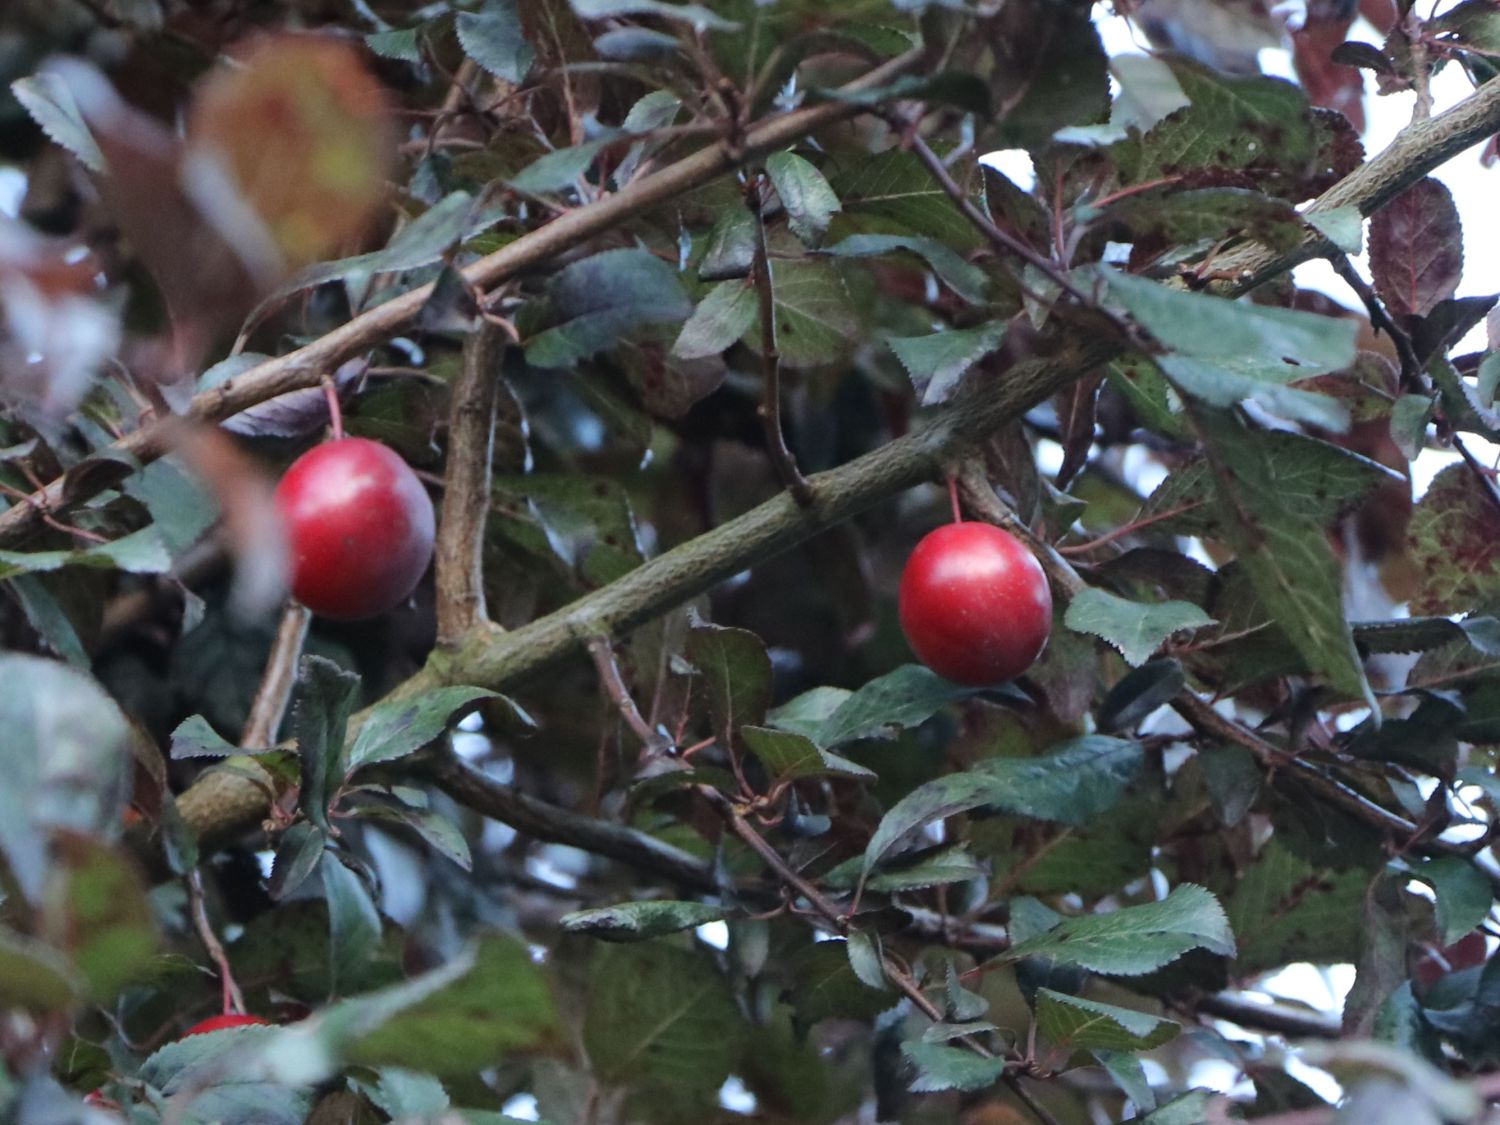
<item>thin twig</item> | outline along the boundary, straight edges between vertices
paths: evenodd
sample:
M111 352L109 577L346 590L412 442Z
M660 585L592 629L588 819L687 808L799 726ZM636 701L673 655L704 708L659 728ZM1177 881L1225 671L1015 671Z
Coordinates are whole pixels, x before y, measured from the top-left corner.
M1059 1120L1048 1110L1038 1102L1023 1086L1018 1075L1008 1072L1001 1076L1006 1085L1037 1119L1044 1125L1060 1125Z
M780 855L735 808L733 802L711 786L699 785L696 790L716 811L735 835L755 852L780 880L805 898L820 915L840 934L848 934L849 920L846 912L836 906L814 886L791 868Z
M671 741L662 731L653 729L641 714L624 680L608 636L596 635L587 642L586 647L596 666L602 688L621 716L642 743L644 755L650 756L670 750Z
M1400 359L1401 373L1400 385L1405 390L1414 390L1420 386L1422 370L1410 335L1394 321L1373 289L1356 270L1345 253L1337 253L1329 256L1329 260L1336 272L1353 290L1364 305L1374 328L1385 332L1392 342Z
M437 638L440 646L451 647L486 617L482 561L486 522L489 508L496 408L501 384L500 368L507 341L503 328L483 320L465 339L462 368L453 388L441 520L435 548Z
M260 686L254 698L240 742L242 747L258 749L273 746L296 680L298 664L310 619L310 611L296 603L288 603L275 635Z
M219 972L222 994L222 1010L226 1013L243 1014L245 1010L243 995L231 969L228 957L211 924L207 914L201 870L195 867L185 877L191 916L196 931Z
M814 499L812 490L785 441L782 418L780 369L781 359L779 351L773 283L769 261L764 218L765 197L770 188L768 177L762 171L747 179L744 198L754 220L756 238L753 263L753 275L758 297L761 334L763 378L763 399L760 407L765 431L768 453L780 479L801 507L811 506Z

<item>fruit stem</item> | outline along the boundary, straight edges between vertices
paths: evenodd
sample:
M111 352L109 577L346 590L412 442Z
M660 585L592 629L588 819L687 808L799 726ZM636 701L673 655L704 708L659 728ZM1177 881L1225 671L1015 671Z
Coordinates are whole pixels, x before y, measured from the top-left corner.
M245 1007L242 993L232 973L228 958L211 924L207 914L201 869L196 867L187 873L186 882L193 925L219 972L221 987L221 999L222 1011L226 1014L244 1014Z
M947 485L951 504L954 524L964 522L960 503L956 476L950 472L947 477Z
M345 436L343 427L341 407L335 382L330 376L324 375L321 382L329 412L333 441L342 440Z

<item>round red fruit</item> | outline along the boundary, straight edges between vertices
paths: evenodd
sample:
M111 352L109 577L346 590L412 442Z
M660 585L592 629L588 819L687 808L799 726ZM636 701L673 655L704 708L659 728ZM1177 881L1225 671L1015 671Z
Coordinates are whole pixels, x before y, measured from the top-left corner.
M183 1038L230 1028L248 1026L270 1026L270 1021L252 1015L232 1013L226 1013L203 1020L184 1032Z
M1012 535L986 523L962 522L942 526L924 537L910 556L903 573L899 593L899 614L902 628L914 652L929 668L957 684L980 686L1011 680L1026 671L1036 660L1048 639L1052 622L1052 599L1045 575L1032 553Z
M286 526L291 557L290 585L293 596L315 614L338 620L357 620L376 616L395 608L412 593L432 558L436 522L431 501L419 479L398 455L380 443L360 438L346 438L319 445L293 463L276 488L276 502Z

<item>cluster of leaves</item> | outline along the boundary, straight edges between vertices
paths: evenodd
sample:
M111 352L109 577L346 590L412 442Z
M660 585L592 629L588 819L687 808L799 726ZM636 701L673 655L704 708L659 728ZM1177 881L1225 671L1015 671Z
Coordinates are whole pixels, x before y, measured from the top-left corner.
M1202 0L1117 4L1160 52L1108 57L1087 2L551 0L363 4L317 34L284 26L285 6L249 4L228 24L172 0L110 0L0 13L21 44L0 116L0 159L26 181L21 220L0 219L0 630L0 1043L2 1112L22 1122L508 1121L525 1109L553 1122L771 1121L1194 1121L1335 1110L1292 1074L1272 1034L1291 1026L1345 1039L1301 1056L1349 1080L1351 1120L1468 1120L1500 1029L1500 961L1487 958L1500 717L1500 492L1475 459L1454 463L1412 504L1408 464L1431 447L1500 439L1500 322L1482 353L1454 354L1496 299L1462 297L1462 220L1444 186L1420 175L1376 214L1306 203L1362 166L1360 67L1422 102L1440 66L1490 78L1500 18L1486 0L1423 21L1407 2L1314 3L1294 34L1260 5ZM285 380L218 426L216 404L298 347L345 362L330 374L349 432L382 440L435 480L455 458L446 412L466 340L486 322L506 331L482 557L485 603L499 626L556 622L578 651L519 683L462 647L434 651L434 583L381 620L311 629L284 727L252 746L241 739L264 668L290 664L274 636L281 546L266 482L328 424L325 389ZM1020 681L977 692L910 663L895 620L894 577L948 498L878 458L901 444L937 446L1033 359L1068 355L1080 339L1106 358L963 450L1043 551L1059 596L1051 645ZM1235 300L1238 254L1355 253L1368 243L1368 317L1279 279ZM878 510L831 528L790 509L766 441L764 385L780 380L791 452L833 488L867 487ZM1357 966L1344 1011L1256 1014L1242 991L1296 962ZM616 209L594 237L479 292L474 269L547 238L589 207ZM650 582L672 608L613 638L575 607ZM747 154L750 124L832 105L817 133ZM176 1038L235 991L275 1024ZM1194 1061L1226 1060L1254 1089L1232 1101L1193 1086ZM1024 187L975 157L997 148L1026 150L1038 174ZM1287 42L1302 84L1259 74L1254 50ZM740 167L710 180L673 163L703 150ZM1343 42L1358 8L1388 36L1381 47ZM420 292L420 313L399 323L382 311ZM896 59L885 85L846 83Z

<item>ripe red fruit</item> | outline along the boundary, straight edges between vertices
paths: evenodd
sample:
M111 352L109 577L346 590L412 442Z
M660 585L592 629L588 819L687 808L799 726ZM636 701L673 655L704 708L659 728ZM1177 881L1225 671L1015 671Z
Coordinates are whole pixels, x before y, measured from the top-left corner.
M276 502L287 529L291 558L290 586L293 596L315 614L338 620L356 620L376 616L396 607L413 592L433 554L435 519L432 503L418 478L398 455L380 443L360 438L346 438L319 445L294 462L276 487Z
M229 1028L256 1025L261 1026L270 1026L270 1021L253 1015L229 1013L225 1013L204 1020L191 1027L181 1038L186 1038L196 1035Z
M1013 536L987 523L965 522L942 526L921 539L905 566L899 592L899 616L904 633L918 658L934 671L958 684L980 686L1014 679L1031 666L1045 646L1052 623L1052 599L1044 572L1031 552Z

